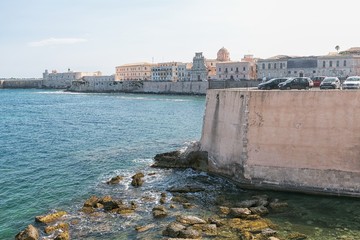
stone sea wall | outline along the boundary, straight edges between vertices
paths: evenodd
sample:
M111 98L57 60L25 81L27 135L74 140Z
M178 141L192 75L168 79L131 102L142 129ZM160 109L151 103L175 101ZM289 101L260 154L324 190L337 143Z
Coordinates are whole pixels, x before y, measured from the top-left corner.
M10 79L6 80L0 80L0 88L40 88L42 84L42 79Z
M360 91L321 91L317 90L303 91L298 90L286 91L264 91L240 89L229 89L225 90L208 90L206 106L200 149L208 154L208 167L210 172L214 172L228 177L244 185L255 187L315 193L354 196L360 197L360 126L358 122L360 118Z

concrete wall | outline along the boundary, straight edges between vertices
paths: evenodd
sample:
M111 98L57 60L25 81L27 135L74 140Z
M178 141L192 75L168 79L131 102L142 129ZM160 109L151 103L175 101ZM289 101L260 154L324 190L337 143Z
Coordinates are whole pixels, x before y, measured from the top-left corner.
M211 171L225 175L240 183L250 186L315 193L321 193L360 196L360 109L358 105L360 101L360 91L320 91L314 90L268 91L228 89L226 90L209 90L207 94L206 110L201 141L201 149L208 152Z
M147 93L174 94L200 94L205 95L208 87L208 82L165 82L143 81L90 81L86 82L82 81L74 81L71 86L70 91L83 92L124 92Z

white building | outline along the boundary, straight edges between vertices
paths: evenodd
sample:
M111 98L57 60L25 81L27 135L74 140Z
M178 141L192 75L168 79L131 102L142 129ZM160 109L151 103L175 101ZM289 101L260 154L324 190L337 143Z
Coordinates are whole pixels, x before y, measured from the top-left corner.
M102 75L100 71L92 72L74 72L69 70L68 68L68 72L59 73L55 70L53 70L50 74L47 69L43 74L43 87L50 88L67 88L71 86L72 81L78 80L86 76L100 76Z
M165 62L163 63L159 63L152 67L151 70L151 80L156 81L168 81L177 82L178 80L178 66L184 64L180 62Z
M178 81L190 81L191 75L191 71L192 63L183 63L178 65Z

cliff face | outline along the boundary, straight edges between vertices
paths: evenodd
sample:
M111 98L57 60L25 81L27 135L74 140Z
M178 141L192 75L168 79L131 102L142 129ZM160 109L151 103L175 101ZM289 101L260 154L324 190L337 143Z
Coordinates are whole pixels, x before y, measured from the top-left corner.
M360 116L360 91L301 91L297 90L287 91L250 91L238 89L208 90L207 99L200 150L208 153L208 167L209 171L224 175L242 184L255 187L328 194L360 196L360 127L358 123Z

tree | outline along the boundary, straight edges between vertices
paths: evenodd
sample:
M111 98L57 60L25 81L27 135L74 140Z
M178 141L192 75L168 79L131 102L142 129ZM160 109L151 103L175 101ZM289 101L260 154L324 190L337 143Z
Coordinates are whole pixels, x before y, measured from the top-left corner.
M338 45L336 45L335 48L337 52L339 52L340 46Z

